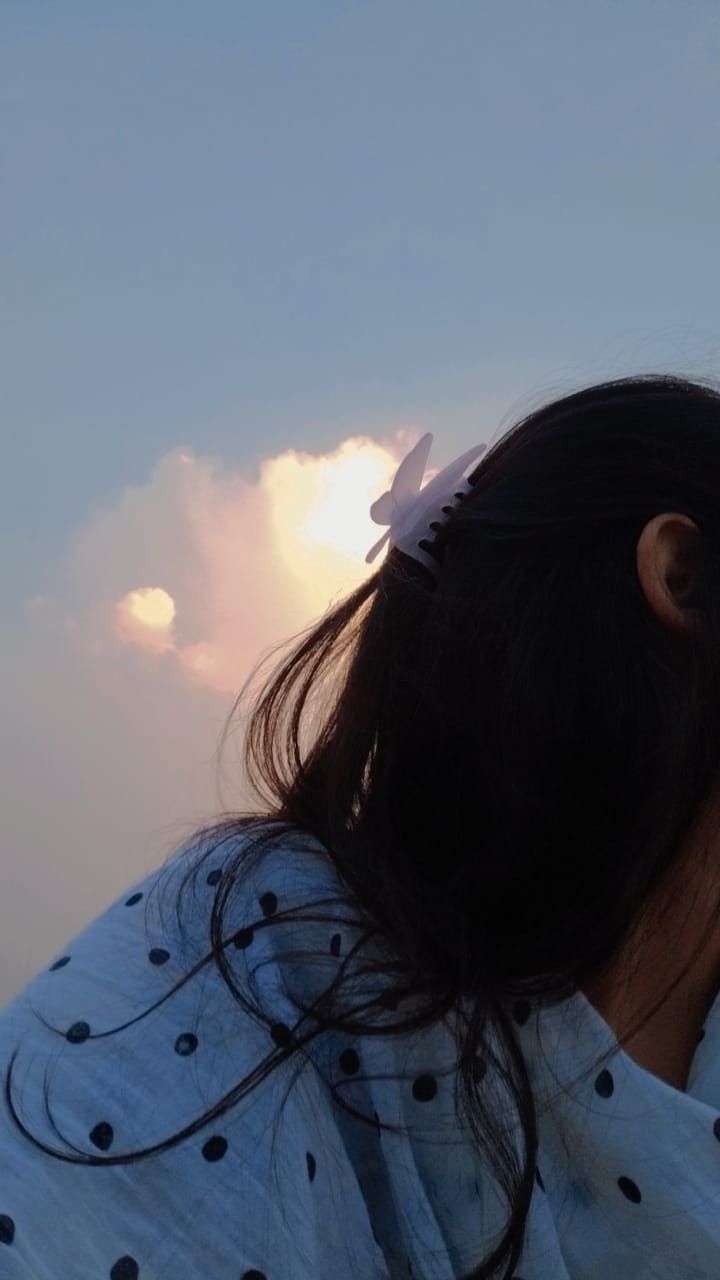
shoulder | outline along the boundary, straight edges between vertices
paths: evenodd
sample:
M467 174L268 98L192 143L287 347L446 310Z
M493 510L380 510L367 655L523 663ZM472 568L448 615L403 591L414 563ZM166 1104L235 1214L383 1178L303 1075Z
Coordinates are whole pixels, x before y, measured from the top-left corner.
M106 1023L111 1010L124 1019L137 1015L139 999L144 1007L209 953L212 945L211 922L215 900L223 898L224 932L232 940L241 930L253 931L254 950L275 951L275 931L264 927L272 916L282 925L283 912L319 901L337 900L347 906L349 898L326 851L313 836L287 834L260 849L256 858L252 838L241 829L221 839L192 841L145 876L128 884L96 917L64 944L55 957L0 1012L4 1030L38 1006L47 1015L66 1019L84 1009L100 1010Z
M258 1066L276 1049L271 1028L294 1017L284 978L282 924L263 927L287 908L344 893L325 853L304 853L289 839L272 846L233 883L228 908L230 965L242 993L249 965L254 977L250 984L270 1022L258 1019L232 994L210 954L209 921L214 900L243 845L242 833L202 861L202 848L172 859L126 889L58 954L0 1014L0 1075L4 1095L0 1117L0 1242L9 1280L51 1280L59 1269L78 1277L111 1276L113 1280L165 1280L177 1274L244 1272L268 1275L325 1276L321 1257L339 1264L346 1224L339 1213L335 1244L329 1216L332 1190L342 1187L369 1260L377 1247L329 1105L312 1073L305 1073L278 1116L295 1063L292 1057L252 1089L247 1086ZM136 1163L112 1163L112 1158L152 1150ZM316 1238L312 1224L326 1217L329 1235ZM185 907L177 915L177 894L186 881ZM167 1140L182 1132L181 1142L166 1147Z

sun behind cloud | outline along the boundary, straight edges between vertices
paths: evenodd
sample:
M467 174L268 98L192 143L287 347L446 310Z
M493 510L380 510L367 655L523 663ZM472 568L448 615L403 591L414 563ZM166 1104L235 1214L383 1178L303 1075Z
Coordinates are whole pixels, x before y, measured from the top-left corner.
M299 548L318 547L362 563L368 548L369 529L375 528L368 516L369 506L389 480L387 459L368 447L368 442L350 439L342 443L332 456L318 459L302 455L288 455L276 461L268 478L269 490L279 499L275 505L275 525L279 538L287 547L290 560L294 564ZM303 482L282 499L285 483L298 465Z
M325 609L335 591L354 587L371 572L365 561L365 555L381 531L369 516L369 506L390 483L399 461L386 449L367 437L346 438L330 455L318 456L291 450L262 464L260 482L270 504L272 535L274 554L292 576L302 581L308 609L314 615Z

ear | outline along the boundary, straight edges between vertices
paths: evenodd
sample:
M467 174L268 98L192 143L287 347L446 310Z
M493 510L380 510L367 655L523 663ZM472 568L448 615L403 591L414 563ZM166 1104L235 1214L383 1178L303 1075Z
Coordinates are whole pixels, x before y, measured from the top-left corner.
M689 613L701 584L700 533L695 523L682 513L666 512L655 517L646 524L638 541L636 559L639 582L650 607L663 625L673 630L685 630L690 622Z

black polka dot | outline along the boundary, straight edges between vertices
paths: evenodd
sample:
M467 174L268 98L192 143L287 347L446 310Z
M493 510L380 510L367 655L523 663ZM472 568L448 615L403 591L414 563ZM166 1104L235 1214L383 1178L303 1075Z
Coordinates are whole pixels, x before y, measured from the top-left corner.
M182 1056L187 1056L193 1053L196 1049L198 1045L198 1038L192 1033L182 1033L177 1037L174 1047L176 1052Z
M535 1176L537 1183L541 1190L545 1190L543 1179L542 1179L539 1168L535 1168Z
M4 1214L0 1214L0 1243L5 1244L10 1244L14 1241L15 1227L14 1220L9 1216Z
M102 1150L108 1150L112 1143L114 1136L113 1128L108 1122L102 1121L94 1126L89 1135L90 1139L96 1147Z
M277 909L277 898L274 892L268 891L259 898L259 902L264 915L267 916L274 914Z
M240 1280L267 1280L265 1273L262 1272L256 1269L251 1269L244 1272Z
M306 1154L306 1161L309 1181L312 1182L315 1176L316 1168L316 1162L312 1153L308 1151Z
M429 1074L422 1074L414 1080L412 1091L415 1098L420 1101L429 1101L437 1094L437 1083L434 1077Z
M330 944L330 951L332 955L336 957L340 955L341 943L341 935L337 933L332 936Z
M634 1182L629 1177L621 1176L618 1180L618 1185L626 1198L635 1203L639 1203L642 1199L640 1190Z
M360 1063L358 1055L355 1050L350 1048L345 1050L340 1054L339 1063L342 1070L345 1074L352 1075L358 1072Z
M598 1076L595 1082L595 1090L599 1096L606 1098L610 1097L614 1091L614 1081L610 1070L604 1069Z
M236 933L234 940L235 947L239 949L243 949L250 945L254 936L252 928L245 928Z
M129 897L125 904L126 906L130 906L134 905L141 900L143 896L143 892L138 892Z
M480 1054L475 1056L472 1066L472 1078L475 1083L481 1083L485 1076L487 1071L487 1062Z
M270 1033L273 1040L279 1047L285 1047L290 1045L293 1039L292 1032L288 1026L281 1022L273 1023L270 1029Z
M714 1121L713 1128L713 1132L716 1139L720 1142L720 1116Z
M125 1255L117 1260L112 1267L110 1273L110 1280L138 1280L139 1274L139 1268L137 1262L132 1257Z
M220 881L222 874L222 869L215 869L209 873L207 877L207 881L208 885L216 885Z
M527 1021L530 1015L531 1009L530 1003L525 999L519 999L514 1002L513 1009L513 1016L516 1022L520 1025L524 1025Z
M68 964L71 958L70 956L64 956L53 963L50 967L50 972L59 970Z
M165 948L152 948L148 955L150 962L155 965L163 965L169 958L170 953Z
M85 1021L78 1021L71 1026L66 1033L66 1039L71 1043L80 1043L87 1039L90 1034L90 1027Z
M215 1135L206 1141L202 1149L202 1153L205 1159L210 1162L214 1162L222 1159L226 1152L228 1147L226 1139L219 1135Z

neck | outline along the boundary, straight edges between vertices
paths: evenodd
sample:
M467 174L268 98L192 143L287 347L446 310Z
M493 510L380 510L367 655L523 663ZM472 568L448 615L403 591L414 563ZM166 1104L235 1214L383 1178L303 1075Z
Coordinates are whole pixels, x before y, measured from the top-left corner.
M720 929L717 886L710 887L710 874L689 858L676 865L671 888L665 888L645 910L642 921L607 968L581 988L619 1040L665 994L675 978L688 966L686 973L642 1027L621 1046L636 1063L681 1091L686 1091L689 1072L706 1017L720 990ZM699 939L704 939L704 945L698 950Z

